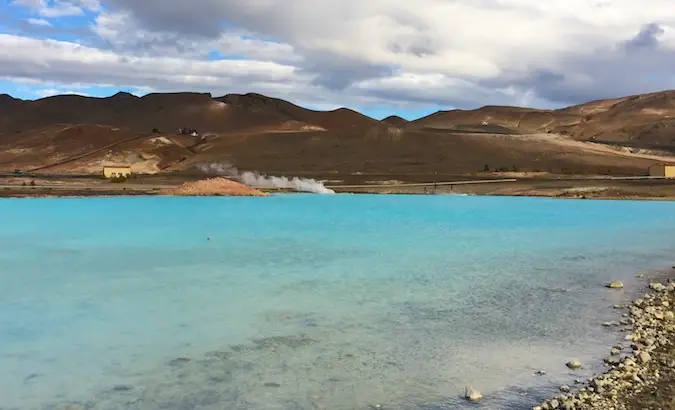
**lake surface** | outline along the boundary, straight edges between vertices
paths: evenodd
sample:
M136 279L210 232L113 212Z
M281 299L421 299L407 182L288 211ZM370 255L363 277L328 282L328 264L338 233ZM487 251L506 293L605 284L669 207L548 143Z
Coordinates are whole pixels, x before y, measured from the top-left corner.
M90 409L295 409L439 409L528 409L559 386L602 370L601 358L621 335L599 325L620 316L611 306L628 301L640 284L633 279L637 273L671 266L675 241L675 203L442 196L300 195L259 198L195 198L161 197L0 200L0 409L55 409L71 403ZM482 404L471 407L460 397L468 383L486 396ZM564 364L575 357L588 367L572 374ZM603 285L614 279L626 280L626 290L608 290ZM532 375L539 368L548 371L545 377Z

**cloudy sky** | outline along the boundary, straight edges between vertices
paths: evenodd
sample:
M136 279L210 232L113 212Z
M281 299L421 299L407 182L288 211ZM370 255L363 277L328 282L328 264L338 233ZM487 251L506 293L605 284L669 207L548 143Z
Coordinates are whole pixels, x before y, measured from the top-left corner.
M545 108L563 106L595 99L675 88L675 7L670 0L251 0L0 0L0 92L29 99L65 92L104 97L121 90L141 95L153 91L201 91L215 94L257 92L289 100L308 107L326 109L347 105L379 118L394 112L409 118L442 108L473 108L488 104L528 105Z

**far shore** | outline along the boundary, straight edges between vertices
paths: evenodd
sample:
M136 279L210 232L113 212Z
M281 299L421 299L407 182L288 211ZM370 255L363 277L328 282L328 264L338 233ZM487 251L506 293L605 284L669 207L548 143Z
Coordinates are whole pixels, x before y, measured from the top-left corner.
M350 175L342 177L331 175L324 184L338 193L397 194L454 194L500 196L519 196L584 199L655 200L675 200L675 179L642 179L572 175L546 176L495 175L445 176L441 179L437 176L411 175ZM114 183L95 176L48 175L29 177L10 177L0 178L0 197L59 197L163 195L182 184L198 180L195 175L161 175L138 176L122 183ZM260 189L266 193L293 192L287 189ZM438 182L433 183L434 177L439 178Z

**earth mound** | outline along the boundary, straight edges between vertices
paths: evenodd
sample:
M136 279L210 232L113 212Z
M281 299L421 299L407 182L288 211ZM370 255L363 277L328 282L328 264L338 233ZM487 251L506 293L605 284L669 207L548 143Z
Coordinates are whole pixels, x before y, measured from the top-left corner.
M185 183L177 187L164 190L161 194L173 196L269 196L265 192L255 189L247 185L243 184L221 177L207 179Z

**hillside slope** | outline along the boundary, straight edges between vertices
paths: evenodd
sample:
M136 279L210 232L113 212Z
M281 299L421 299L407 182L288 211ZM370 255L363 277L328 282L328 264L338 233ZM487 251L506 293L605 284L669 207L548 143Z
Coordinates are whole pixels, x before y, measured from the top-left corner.
M675 148L675 92L670 91L616 99L596 101L557 110L541 110L517 107L489 106L474 110L441 111L411 122L395 115L379 121L346 108L329 111L309 110L286 101L257 94L231 94L216 98L197 93L152 94L142 97L121 93L104 99L67 95L27 102L0 94L0 171L39 169L43 172L98 173L105 163L131 163L137 172L185 171L203 163L230 162L241 168L273 173L332 175L379 174L399 175L472 174L487 168L572 174L642 175L654 161L670 161L645 151L637 155L629 150L621 152L608 146L581 142L590 139L647 148ZM177 128L196 128L198 135L178 135Z
M530 133L560 133L579 140L591 139L610 142L625 143L644 148L675 145L675 91L660 92L615 99L600 100L556 110L541 110L517 107L486 106L475 110L462 110L440 111L412 122L410 126L422 129L435 129L454 131L497 132L523 134Z
M72 95L61 95L33 101L16 100L8 96L0 97L0 136L60 124L77 124L104 125L128 129L137 132L149 132L154 129L164 132L174 133L180 128L191 128L203 133L226 133L254 128L259 131L285 129L301 130L308 126L312 129L329 129L378 124L376 120L348 109L342 109L326 112L308 110L284 101L255 94L240 95L232 94L213 99L210 94L188 93L150 94L140 97L125 93L118 93L105 99Z

